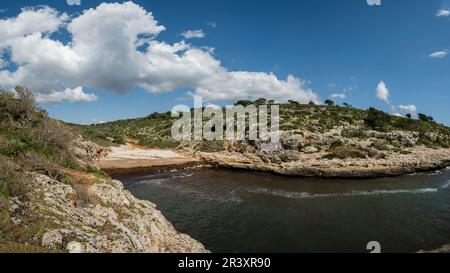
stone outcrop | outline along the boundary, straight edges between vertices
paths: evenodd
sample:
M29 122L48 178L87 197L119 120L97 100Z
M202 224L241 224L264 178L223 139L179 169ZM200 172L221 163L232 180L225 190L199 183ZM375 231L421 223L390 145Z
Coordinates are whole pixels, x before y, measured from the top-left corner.
M75 155L83 161L86 162L95 162L103 158L109 154L111 149L103 147L91 141L88 141L84 140L80 137L81 138L76 139L73 144L72 147L74 154Z
M229 145L227 150L215 153L195 152L195 156L205 162L216 166L268 172L292 176L311 176L337 178L365 178L395 176L425 171L440 169L450 166L450 149L442 147L429 148L418 144L420 136L418 132L401 131L381 132L370 130L363 131L354 126L341 127L322 133L298 130L281 132L280 143L280 149L273 151L263 151L259 148L261 143L250 144L242 143L238 145ZM346 150L353 149L359 154L342 158L332 154L336 146L341 148L342 156L346 156ZM448 142L444 135L430 134L426 137L431 140ZM240 146L240 150L232 148ZM245 144L248 148L242 149Z
M203 245L187 235L178 233L156 208L153 203L136 199L133 195L124 189L120 181L85 177L83 184L76 187L53 180L44 175L33 174L33 199L27 204L21 204L21 206L29 206L46 218L46 222L51 223L52 228L46 230L41 239L42 246L52 249L60 249L75 253L89 252L87 253L110 252L118 253L127 252L183 252L203 253L207 251ZM20 222L20 213L12 212L15 216ZM17 204L14 209L18 208Z

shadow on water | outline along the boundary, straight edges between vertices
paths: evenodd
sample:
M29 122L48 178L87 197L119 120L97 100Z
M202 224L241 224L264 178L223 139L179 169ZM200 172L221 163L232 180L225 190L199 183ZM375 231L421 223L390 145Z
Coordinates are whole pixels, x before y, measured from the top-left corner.
M207 248L214 252L366 252L366 244L371 241L381 242L383 252L413 252L422 249L434 249L450 242L450 171L390 178L359 180L283 177L270 174L231 170L211 169L206 168L146 175L144 174L120 178L124 183L125 187L138 197L156 203L158 207L180 232L186 233L205 244Z

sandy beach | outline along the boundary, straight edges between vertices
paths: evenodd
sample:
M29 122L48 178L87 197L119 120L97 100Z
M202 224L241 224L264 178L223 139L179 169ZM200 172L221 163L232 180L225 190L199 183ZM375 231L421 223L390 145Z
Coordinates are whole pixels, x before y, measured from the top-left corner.
M177 153L169 150L149 149L145 149L128 144L117 147L112 147L107 156L99 160L96 164L98 167L110 175L117 175L134 173L155 171L156 172L168 170L199 166L202 162L197 159L183 155Z

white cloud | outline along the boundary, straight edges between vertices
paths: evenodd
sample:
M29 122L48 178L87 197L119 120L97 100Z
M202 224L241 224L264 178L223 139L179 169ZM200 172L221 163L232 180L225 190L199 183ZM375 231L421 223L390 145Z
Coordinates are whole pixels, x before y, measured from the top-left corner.
M436 14L437 17L448 17L450 14L450 10L448 9L440 9Z
M203 38L207 35L203 32L203 30L199 29L201 30L190 30L186 31L181 34L185 39L199 38Z
M334 93L329 96L329 97L333 99L345 99L348 97L343 93Z
M280 102L292 99L304 103L311 101L318 103L320 98L310 89L306 88L307 82L299 79L291 75L288 76L286 80L279 80L274 74L250 72L229 72L222 70L208 78L204 79L195 92L197 95L201 96L206 100L213 101L234 100L242 98L248 98L255 99L263 97L269 99L273 99Z
M77 101L73 97L77 94L78 101L92 101L94 97L67 90L76 90L80 86L101 89L118 93L125 93L136 87L140 87L149 92L168 92L183 88L191 89L193 93L204 96L204 101L219 100L228 101L240 98L257 98L264 97L281 101L292 99L302 102L319 102L318 96L307 86L307 82L291 75L285 80L278 79L274 74L258 72L238 71L230 71L215 58L212 50L193 46L183 41L172 44L157 40L157 36L166 28L157 22L151 13L131 2L123 3L104 3L95 8L87 9L80 15L68 21L67 15L62 15L50 8L43 8L36 10L25 10L17 17L0 21L0 30L6 25L15 26L6 35L0 31L0 50L6 49L11 52L10 61L18 66L16 71L0 70L0 87L7 89L19 84L24 85L35 91L42 101L55 101L63 99ZM62 27L66 28L72 39L65 44L48 36ZM24 17L40 17L39 23L34 20L24 20ZM66 90L58 93L52 90Z
M74 89L66 88L66 91L53 91L52 93L48 94L38 94L36 97L37 102L42 103L55 103L63 101L76 102L90 102L97 101L97 96L94 94L85 94L82 87L78 87Z
M49 7L45 6L38 9L26 8L28 9L22 9L22 11L17 17L0 20L0 48L6 46L8 42L15 38L22 37L34 33L53 33L61 26L68 17L66 14L62 14Z
M89 125L98 124L102 124L108 122L106 121L95 119L91 119L88 124Z
M417 107L414 105L399 105L398 108L406 113L413 114L415 114L417 111Z
M403 117L403 115L399 113L394 113L393 116L399 117Z
M214 21L210 22L207 22L206 25L212 27L212 28L216 28L217 26L216 22L212 22Z
M431 55L430 53L430 58L442 58L446 56L447 56L448 52L446 51L439 51L435 52L434 51Z
M382 80L378 85L376 89L376 96L381 100L389 104L389 91L384 82Z

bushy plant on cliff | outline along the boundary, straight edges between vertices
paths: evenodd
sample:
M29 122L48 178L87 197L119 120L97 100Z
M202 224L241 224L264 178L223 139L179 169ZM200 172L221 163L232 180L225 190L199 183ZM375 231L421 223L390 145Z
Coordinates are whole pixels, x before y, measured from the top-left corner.
M35 244L37 248L40 242L36 240L47 224L36 212L30 209L21 210L21 221L25 221L19 225L12 220L16 216L10 213L11 200L22 203L39 197L30 195L30 184L32 177L31 173L41 173L65 184L71 179L62 171L62 167L79 167L74 158L71 148L71 144L74 136L70 129L65 124L48 118L47 113L37 107L33 94L27 88L17 87L14 93L0 90L0 250L5 251L14 251L11 247L24 252Z
M420 113L418 114L419 120L426 122L430 122L434 121L434 118L430 116L425 115L427 114Z
M386 131L389 128L391 120L392 120L392 116L388 114L374 108L369 108L366 116L364 119L365 124L370 128L374 130L382 131Z
M338 159L359 158L366 158L369 154L367 150L360 147L349 145L350 146L342 145L332 147L330 153L324 156L324 158L329 159L333 159L337 158Z
M342 136L361 140L369 138L368 130L375 130L385 132L392 130L415 132L422 134L429 132L450 136L450 128L434 122L393 116L370 107L368 111L350 107L326 107L325 105L303 104L291 100L287 103L280 105L280 129L286 131L301 131L306 130L316 133L325 133L343 126ZM171 126L176 119L171 117L170 111L163 113L154 113L144 118L124 120L86 126L74 125L83 137L104 146L116 145L129 142L150 148L178 148L181 143L173 140L171 136ZM259 99L255 101L242 100L235 103L241 105L274 103L265 99Z
M133 143L144 147L153 148L175 148L179 146L180 142L174 141L171 136L171 128L173 123L176 119L172 118L170 112L164 113L154 113L144 118L130 119L91 125L82 125L70 124L84 139L92 141L104 146L113 146L123 144L127 142Z
M45 111L38 108L35 101L32 93L27 89L18 86L16 89L17 96L12 93L3 91L0 92L0 133L1 139L0 154L11 158L18 159L28 152L32 152L58 164L67 162L67 157L72 157L71 144L74 136L70 129L64 123L50 119Z

